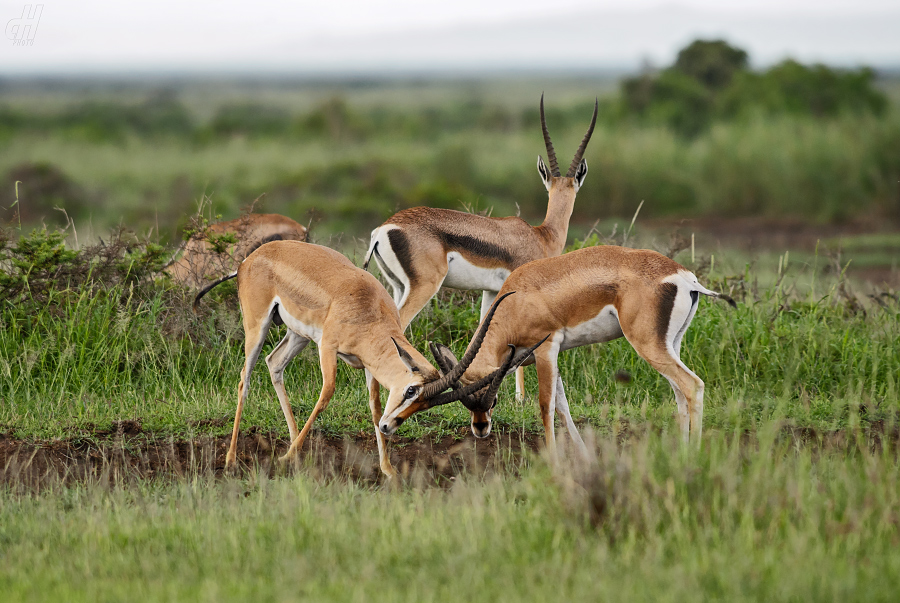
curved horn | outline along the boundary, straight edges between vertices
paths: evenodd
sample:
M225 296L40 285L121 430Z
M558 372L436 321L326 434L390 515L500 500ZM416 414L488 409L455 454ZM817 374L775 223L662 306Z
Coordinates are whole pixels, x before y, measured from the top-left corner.
M507 297L516 292L512 291L505 294L497 299L486 316L469 346L466 353L457 365L453 367L450 371L438 379L425 385L422 391L421 396L427 399L437 395L459 379L474 359L480 348L494 314L501 302Z
M490 408L481 408L485 396L481 396L482 402L476 401L472 396L491 386L497 378L497 388L502 380L510 371L517 368L541 345L550 337L550 333L539 342L516 355L509 354L509 366L505 361L503 366L480 380L471 384L437 396L430 400L430 407L441 405L460 400L470 411L485 411Z
M560 177L560 171L555 153L546 124L544 111L543 96L543 92L542 94L540 104L540 115L542 131L544 140L548 155L548 161L552 176Z
M491 402L496 398L498 391L503 379L513 364L515 359L515 346L509 345L510 351L507 359L496 374L489 387L485 390L480 399L479 404L480 409L485 412L491 408Z
M598 112L598 101L595 97L595 105L591 123L573 159L569 169L565 177L574 177L578 167L583 157L584 152L591 137L595 126Z

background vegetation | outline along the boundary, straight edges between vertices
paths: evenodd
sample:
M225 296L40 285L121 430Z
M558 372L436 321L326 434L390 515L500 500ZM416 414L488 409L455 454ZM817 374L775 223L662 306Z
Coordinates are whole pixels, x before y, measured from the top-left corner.
M572 154L588 123L594 96L601 97L599 125L586 155L591 171L575 209L575 224L589 225L599 218L630 216L642 200L644 217L792 217L822 223L853 221L879 225L900 221L900 117L882 82L869 70L844 71L787 62L761 72L747 70L747 54L723 42L696 42L683 50L674 66L622 81L620 93L612 79L558 77L540 80L507 77L481 81L275 81L268 83L169 82L120 84L97 82L86 89L54 82L0 82L0 207L11 208L18 180L22 223L66 224L61 206L83 231L101 232L120 221L143 232L157 228L164 241L179 238L177 230L205 193L212 199L215 212L234 218L241 207L265 192L262 208L314 223L319 235L363 236L397 209L417 205L494 210L499 216L517 213L534 222L542 219L547 198L534 169L536 154L545 152L539 129L538 98L546 93L548 124L561 156ZM5 221L16 223L17 215L7 208Z

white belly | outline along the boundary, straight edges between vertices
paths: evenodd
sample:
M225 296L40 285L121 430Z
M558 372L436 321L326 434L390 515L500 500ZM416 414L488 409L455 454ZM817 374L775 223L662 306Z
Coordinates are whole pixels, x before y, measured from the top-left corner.
M563 330L563 339L559 350L564 350L596 343L606 342L623 336L616 309L611 305L607 305L593 318L578 325Z
M289 314L285 309L279 298L276 296L274 301L278 304L278 311L281 318L285 325L293 332L307 339L314 341L317 346L320 345L322 336L322 329L314 325L308 325Z
M449 252L447 255L449 270L442 284L443 287L465 290L478 290L499 291L510 272L507 268L484 268L473 265L457 252Z

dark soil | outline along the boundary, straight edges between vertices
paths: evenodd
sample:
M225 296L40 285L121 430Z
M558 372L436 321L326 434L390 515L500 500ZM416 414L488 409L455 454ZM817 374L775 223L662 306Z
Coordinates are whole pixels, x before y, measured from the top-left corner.
M53 484L95 481L108 483L165 477L201 475L223 476L226 453L231 436L202 436L187 440L169 439L143 432L138 421L121 421L111 430L96 431L91 436L51 441L23 440L0 434L0 483L39 489ZM527 433L509 433L478 440L469 433L449 436L434 440L413 440L394 436L389 451L393 466L404 478L432 484L451 483L459 474L482 475L489 472L515 470L527 452L539 451L542 437ZM240 436L238 444L239 474L251 475L257 472L273 476L299 471L325 478L347 478L376 483L384 479L379 468L377 446L373 435L338 438L313 434L308 438L296 460L290 463L282 463L277 460L289 447L289 439L270 433L260 433L252 428Z
M89 436L50 441L38 441L19 439L0 433L0 485L36 490L59 484L90 483L112 484L159 478L180 478L198 476L223 477L225 457L231 436L201 436L185 441L144 432L139 421L119 421L112 429L98 430ZM498 472L515 475L530 454L538 453L542 449L543 435L529 432L503 432L478 441L466 428L458 434L434 439L415 440L394 436L390 441L390 460L404 480L423 485L442 486L451 484L460 475L479 477ZM289 439L270 433L262 433L252 427L238 438L238 476L266 475L270 477L298 472L324 479L349 479L373 484L385 481L379 469L376 441L372 434L341 438L312 434L295 461L283 464L277 459L288 450ZM900 427L879 420L867 424L862 431L843 430L822 432L809 427L784 425L778 437L792 446L819 450L839 450L850 455L861 449L881 449L889 442L888 449L900 452ZM616 442L621 446L646 434L646 426L623 423L617 431ZM748 432L741 439L744 446L753 449L756 444L755 434ZM568 437L559 433L558 443L564 445Z

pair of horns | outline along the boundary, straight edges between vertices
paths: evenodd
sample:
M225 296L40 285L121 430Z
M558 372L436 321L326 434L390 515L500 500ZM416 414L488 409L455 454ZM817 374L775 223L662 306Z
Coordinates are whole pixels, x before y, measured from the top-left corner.
M440 378L425 385L420 396L426 399L430 399L457 383L460 378L476 356L482 344L491 321L502 300L516 292L508 292L496 300L470 344L462 360L453 367ZM439 360L439 366L443 368Z
M503 378L510 372L526 361L533 352L549 338L549 334L539 342L517 354L515 346L509 345L509 353L500 368L478 381L463 387L453 384L454 390L439 395L428 401L431 407L458 401L461 401L466 408L473 412L486 412L492 407ZM442 370L448 368L436 347L432 345L431 351Z
M570 178L575 176L578 167L581 162L588 143L592 135L595 126L598 110L598 100L595 98L595 105L592 118L591 123L573 159L566 176ZM540 104L540 110L541 126L545 144L547 150L549 166L553 176L560 177L560 172L556 156L546 124L544 110L543 95L542 93Z

